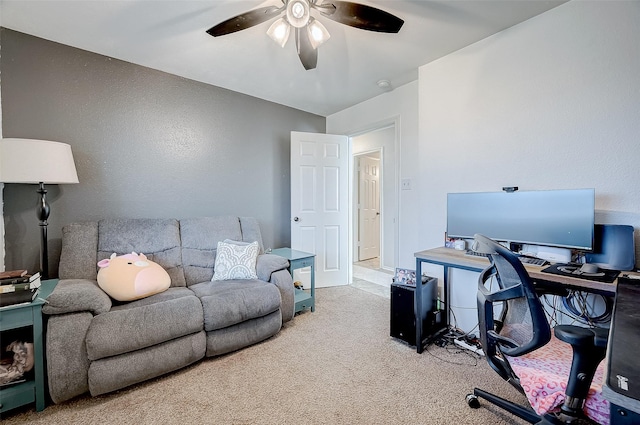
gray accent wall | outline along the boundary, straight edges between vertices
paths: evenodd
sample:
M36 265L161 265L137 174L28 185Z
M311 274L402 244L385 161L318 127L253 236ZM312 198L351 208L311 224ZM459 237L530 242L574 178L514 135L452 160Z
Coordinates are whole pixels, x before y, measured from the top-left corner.
M265 247L289 246L290 240L290 131L325 132L325 118L242 94L2 28L0 32L2 51L0 62L3 136L52 140L68 143L72 147L80 182L76 185L47 185L51 214L49 221L49 252L51 276L56 276L62 226L70 222L118 217L181 218L230 214L256 217L261 225ZM36 185L6 184L4 192L4 216L6 236L6 268L38 268L40 239L36 207L38 198ZM24 165L29 166L29 158L24 158Z

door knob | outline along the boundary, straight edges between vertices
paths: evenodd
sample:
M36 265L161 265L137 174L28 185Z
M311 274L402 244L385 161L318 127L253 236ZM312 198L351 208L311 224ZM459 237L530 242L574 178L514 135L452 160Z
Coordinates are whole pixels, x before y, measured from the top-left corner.
M298 222L300 221L299 217L295 217L294 216L293 221Z
M376 215L379 216L380 214L380 212L376 212Z

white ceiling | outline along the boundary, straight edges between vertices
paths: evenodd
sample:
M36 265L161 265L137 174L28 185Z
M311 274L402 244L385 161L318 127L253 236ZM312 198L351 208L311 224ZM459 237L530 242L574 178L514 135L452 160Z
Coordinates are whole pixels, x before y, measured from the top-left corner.
M209 36L205 31L217 23L254 8L281 4L281 0L130 0L126 1L82 0L0 0L0 25L10 29L246 94L316 114L326 116L383 93L376 82L387 78L395 88L417 79L418 67L562 4L566 0L451 0L439 1L417 0L355 0L361 3L382 9L403 19L405 23L399 34L385 34L359 30L319 17L331 34L331 39L319 48L318 66L315 70L305 71L297 56L293 36L282 49L265 34L272 20L246 30L216 38Z

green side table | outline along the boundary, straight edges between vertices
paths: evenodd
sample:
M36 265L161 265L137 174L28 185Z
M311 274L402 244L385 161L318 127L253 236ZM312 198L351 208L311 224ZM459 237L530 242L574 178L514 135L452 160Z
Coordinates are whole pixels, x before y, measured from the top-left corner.
M289 271L293 277L293 270L307 267L311 268L311 284L310 293L296 288L295 291L295 312L297 313L309 307L313 313L315 309L315 254L294 250L290 248L280 248L271 250L271 253L288 259L290 263Z
M0 332L29 327L33 334L34 356L34 379L0 388L0 413L35 401L37 412L45 409L45 381L43 331L42 306L57 284L58 279L43 280L38 293L32 302L6 306L0 308Z

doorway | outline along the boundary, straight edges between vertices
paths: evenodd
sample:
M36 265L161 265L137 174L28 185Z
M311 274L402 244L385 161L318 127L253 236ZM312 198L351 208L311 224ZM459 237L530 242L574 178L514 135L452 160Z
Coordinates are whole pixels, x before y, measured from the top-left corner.
M365 153L354 156L354 175L356 179L353 190L355 201L354 210L355 214L354 233L356 240L354 247L354 261L368 263L380 268L380 245L381 207L380 198L381 166L381 150Z
M384 289L384 293L388 296L398 254L398 240L399 188L397 143L398 137L398 117L379 125L376 129L347 136L297 132L291 131L291 247L297 250L316 253L316 287L354 284L361 278L354 269L366 271L369 275L365 277L369 284ZM354 264L358 258L357 239L354 235L357 225L356 214L355 163L355 156L378 151L379 196L379 252L377 265L366 264L362 267ZM340 219L339 223L328 222L329 218ZM334 274L325 276L324 271ZM323 165L323 161L333 161Z
M374 284L380 292L388 292L392 279L396 261L397 220L396 163L395 152L396 130L395 123L350 137L351 145L353 178L352 195L352 284L357 285Z

